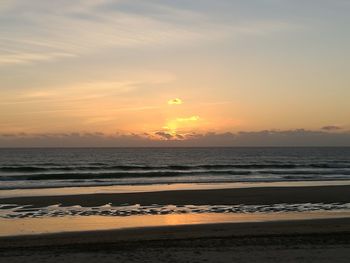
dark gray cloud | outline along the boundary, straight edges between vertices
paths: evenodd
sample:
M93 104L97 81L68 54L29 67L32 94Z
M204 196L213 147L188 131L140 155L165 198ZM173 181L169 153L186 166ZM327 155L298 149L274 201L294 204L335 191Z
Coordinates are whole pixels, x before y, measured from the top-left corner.
M255 131L251 132L245 131L234 133L229 132L225 133L215 133L211 132L205 133L194 133L173 135L163 131L159 131L152 134L116 134L111 135L100 133L46 133L40 134L12 133L6 133L0 134L0 147L172 147L185 147L228 146L226 147L235 146L239 147L248 146L344 146L350 146L350 131L336 132L332 132L328 130L317 131L298 129L296 130L289 130L279 131L273 130Z
M332 125L328 125L330 126L326 126L322 127L322 130L331 131L341 130L342 128L338 126Z
M155 135L157 135L163 139L170 140L174 138L174 136L169 133L164 132L162 131L158 131L160 132L156 132Z

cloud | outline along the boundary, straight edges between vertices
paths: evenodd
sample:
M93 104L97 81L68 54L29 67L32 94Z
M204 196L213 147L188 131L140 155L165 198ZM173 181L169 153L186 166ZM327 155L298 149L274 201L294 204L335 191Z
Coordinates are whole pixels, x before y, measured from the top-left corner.
M187 117L183 118L176 118L176 121L179 122L188 122L197 121L201 118L200 117L196 115L196 116Z
M161 131L157 131L159 132L155 132L156 137L155 137L156 139L169 140L176 140L174 141L180 140L184 140L188 139L186 135L178 134L172 134L167 132ZM151 138L155 138L151 136L148 136L148 138L153 139ZM157 137L158 136L160 137Z
M1 13L0 24L1 37L0 64L24 64L75 56L81 56L104 50L147 47L153 47L161 45L174 45L191 42L197 39L205 39L207 34L205 27L190 28L167 17L172 17L178 19L194 20L187 14L190 12L174 8L165 9L162 17L151 16L148 12L140 13L135 12L138 8L136 3L124 9L120 6L122 1L60 1L51 5L46 0L33 0L30 4L22 1L15 1L12 6L8 6L6 12ZM16 18L16 24L10 21ZM110 8L105 7L113 3ZM156 8L153 4L149 6Z
M164 84L172 82L176 77L172 74L167 72L157 71L143 71L137 72L135 71L131 77L128 75L124 76L120 76L115 80L110 80L106 79L102 81L82 81L72 82L62 85L53 84L49 86L35 87L32 83L32 86L27 86L26 89L13 91L2 94L3 100L0 100L0 106L4 105L23 104L28 104L49 103L51 108L54 103L59 103L58 107L61 109L62 102L70 102L75 104L80 101L90 101L103 100L107 98L120 98L120 95L130 93L148 86L155 85ZM128 107L122 107L135 109L140 107L137 107L128 105Z
M338 147L350 146L350 132L333 133L326 131L317 131L298 129L294 130L277 131L273 130L257 131L244 131L236 133L229 132L221 133L210 132L206 133L184 133L172 134L162 131L151 133L136 134L134 133L124 134L114 133L116 134L92 133L45 133L39 134L17 133L6 133L0 134L0 147L169 147L173 146L180 147L208 147L212 146L229 147L239 147L250 146L261 147L266 146L271 147L294 146L340 146Z
M183 101L181 99L177 98L173 99L172 99L168 101L168 104L171 105L179 105L183 104Z
M172 135L169 133L164 132L161 131L154 133L159 136L163 139L170 140L174 138L173 135Z
M341 130L343 128L338 126L332 125L328 125L330 126L326 126L322 127L322 130L331 131Z
M34 62L45 61L55 60L60 58L69 57L75 57L76 55L68 53L60 52L49 52L43 53L29 52L25 53L17 52L18 53L10 54L5 54L0 57L0 65L3 64L26 64Z
M180 129L188 129L186 130L193 128L197 121L201 119L200 118L199 116L192 116L188 117L181 117L173 119L167 121L165 126L162 128L168 131L172 134L177 134L177 131Z
M248 35L262 35L291 29L291 24L279 21L270 21L266 18L259 21L221 21L215 17L211 17L205 12L199 8L191 10L184 5L172 4L161 1L149 1L145 4L138 1L121 1L101 0L67 1L69 0L56 1L38 0L26 1L12 0L0 4L0 31L2 32L0 40L0 65L36 63L46 61L83 56L100 52L115 50L123 50L133 48L153 48L159 46L174 46L191 45L200 43L211 42L234 37Z

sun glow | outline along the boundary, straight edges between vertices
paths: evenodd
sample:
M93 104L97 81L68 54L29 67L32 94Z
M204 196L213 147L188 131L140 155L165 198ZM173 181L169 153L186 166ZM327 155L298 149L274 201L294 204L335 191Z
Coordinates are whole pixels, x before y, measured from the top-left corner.
M163 128L164 129L169 133L169 134L174 135L178 134L178 131L181 130L187 130L192 128L195 126L194 123L201 119L200 118L199 116L192 116L188 117L183 117L169 120Z

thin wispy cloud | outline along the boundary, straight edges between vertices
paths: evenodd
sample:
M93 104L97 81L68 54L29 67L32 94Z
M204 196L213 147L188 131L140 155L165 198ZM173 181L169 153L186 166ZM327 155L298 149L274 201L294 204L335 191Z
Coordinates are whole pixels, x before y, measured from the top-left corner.
M15 54L10 54L4 55L0 57L0 64L26 64L34 62L47 61L49 61L67 57L76 57L74 56L76 55L67 53L52 52L52 53L48 52L44 54L36 53L20 53L12 52Z
M190 122L197 121L201 118L199 116L195 115L196 116L184 117L180 118L176 118L176 121L179 122Z
M119 80L109 80L89 81L68 83L64 85L56 85L39 87L33 86L29 86L25 89L22 89L15 92L3 93L3 100L0 101L0 105L24 104L28 104L42 102L51 103L56 101L61 103L70 101L73 102L110 98L127 94L138 89L142 89L146 85L150 86L168 83L174 80L175 76L169 73L159 71L155 72L151 71L146 71L142 72L134 72L133 77L123 76L119 77Z
M2 7L2 22L0 26L3 40L0 45L0 65L13 64L24 64L68 58L102 52L106 49L147 48L153 48L159 46L168 46L202 44L242 35L258 35L291 29L291 24L278 21L244 21L234 24L221 23L217 20L213 21L204 14L190 10L153 2L142 12L136 12L140 3L132 1L127 10L122 5L126 1L59 1L55 2L42 0L29 1L31 2L13 1ZM113 4L109 9L104 7ZM10 20L16 19L15 23Z

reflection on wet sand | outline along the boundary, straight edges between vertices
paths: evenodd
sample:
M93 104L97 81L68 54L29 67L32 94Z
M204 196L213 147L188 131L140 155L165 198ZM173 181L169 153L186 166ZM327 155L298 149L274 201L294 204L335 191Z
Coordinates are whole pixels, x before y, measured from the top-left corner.
M116 229L162 226L190 225L195 224L228 223L273 221L280 220L297 220L308 219L329 218L350 217L350 212L338 211L334 212L309 212L287 213L269 213L239 214L181 214L159 215L139 215L126 217L92 216L85 217L79 216L51 217L43 218L4 219L0 219L0 236L24 235L66 232L105 230Z

